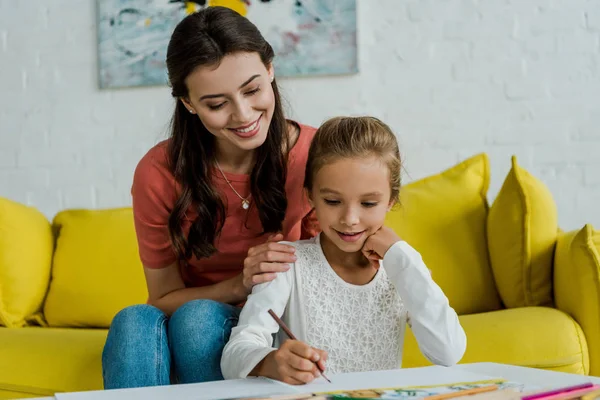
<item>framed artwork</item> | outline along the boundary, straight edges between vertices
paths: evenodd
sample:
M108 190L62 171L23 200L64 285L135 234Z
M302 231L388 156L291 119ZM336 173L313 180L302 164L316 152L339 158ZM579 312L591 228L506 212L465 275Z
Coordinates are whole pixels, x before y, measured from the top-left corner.
M274 63L278 77L350 74L358 72L356 25L356 0L207 0L191 1L169 0L97 0L97 26L99 73L100 88L108 88L165 85L167 81L165 60L168 43L172 32L179 21L189 14L211 6L223 6L233 9L254 23L274 49L276 55Z

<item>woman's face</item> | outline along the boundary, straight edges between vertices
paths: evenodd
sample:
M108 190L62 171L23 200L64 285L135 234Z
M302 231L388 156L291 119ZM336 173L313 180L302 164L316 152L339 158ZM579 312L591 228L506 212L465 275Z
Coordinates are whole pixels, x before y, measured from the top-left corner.
M261 60L258 53L243 53L227 54L218 66L205 66L199 67L189 74L185 81L190 97L182 100L188 111L196 113L209 132L216 136L220 148L226 151L235 153L239 150L253 150L260 146L264 143L273 114L275 105L274 93L271 84L273 77L273 71L272 66L265 66Z

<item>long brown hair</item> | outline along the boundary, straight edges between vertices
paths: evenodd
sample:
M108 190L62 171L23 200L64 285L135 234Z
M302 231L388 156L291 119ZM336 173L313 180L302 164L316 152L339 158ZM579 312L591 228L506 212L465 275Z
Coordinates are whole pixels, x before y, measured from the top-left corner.
M339 159L375 156L384 161L389 170L390 176L391 201L397 204L399 200L399 194L401 183L401 160L397 138L387 124L374 117L363 116L361 117L335 117L328 120L319 127L311 143L305 173L304 187L309 193L312 189L314 178L322 167Z
M226 213L225 206L211 179L211 172L215 162L215 138L204 126L196 115L190 114L179 99L188 97L188 89L185 83L186 77L199 66L216 66L227 55L239 52L257 52L265 66L271 65L274 55L272 48L253 23L233 10L223 7L209 7L186 17L176 26L168 45L166 62L172 94L177 100L171 123L171 138L168 148L169 164L181 188L181 192L169 217L168 227L172 245L180 261L185 263L193 255L199 258L207 258L216 252L215 241L222 229ZM274 111L265 142L256 151L256 163L250 175L250 184L253 204L257 209L264 232L275 232L281 230L287 207L285 190L287 155L282 149L288 149L288 130L277 85L273 80L272 85L275 101ZM191 204L199 216L193 221L187 239L183 233L182 221Z

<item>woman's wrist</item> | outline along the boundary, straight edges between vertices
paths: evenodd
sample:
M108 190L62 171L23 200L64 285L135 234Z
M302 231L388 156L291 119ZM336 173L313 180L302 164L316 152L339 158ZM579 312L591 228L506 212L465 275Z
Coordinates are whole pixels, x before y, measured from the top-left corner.
M240 303L246 301L249 293L248 289L244 286L243 281L243 274L238 274L238 275L230 279L231 291L236 299L235 303Z

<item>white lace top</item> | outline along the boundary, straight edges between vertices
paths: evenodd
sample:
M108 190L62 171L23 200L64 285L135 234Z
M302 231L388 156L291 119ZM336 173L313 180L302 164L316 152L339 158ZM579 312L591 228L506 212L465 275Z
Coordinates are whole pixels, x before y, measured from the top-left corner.
M335 273L323 255L318 236L313 239L292 243L296 248L297 261L287 272L278 274L276 280L255 286L241 313L238 325L232 331L230 339L223 352L221 366L224 379L244 378L269 353L277 348L287 337L268 313L270 308L281 317L298 339L328 352L326 374L400 368L405 326L409 322L423 354L432 362L441 365L453 365L461 359L466 347L466 337L456 314L438 285L434 282L419 253L404 241L397 242L388 250L374 279L366 285L354 285L346 282Z

